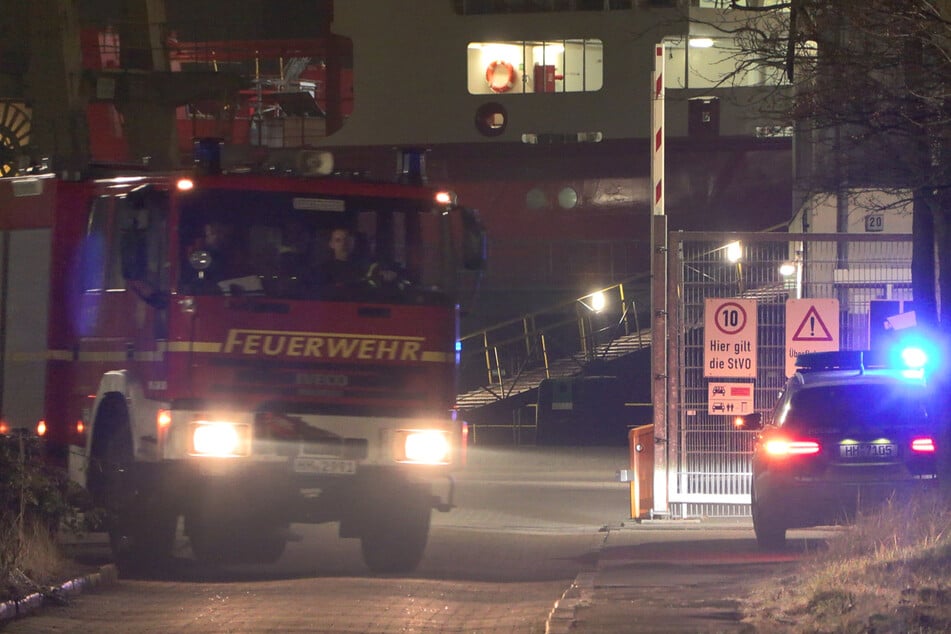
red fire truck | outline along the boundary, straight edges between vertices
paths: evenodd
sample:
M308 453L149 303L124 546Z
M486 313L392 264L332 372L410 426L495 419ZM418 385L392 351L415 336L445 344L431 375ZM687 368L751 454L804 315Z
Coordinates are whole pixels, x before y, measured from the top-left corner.
M267 562L282 555L292 523L339 522L339 535L360 539L365 563L372 571L410 571L420 562L427 541L432 508L446 512L454 505L451 472L464 462L466 425L454 416L458 291L484 263L484 235L475 212L456 205L451 194L415 183L411 169L395 182L379 182L333 174L326 155L303 150L295 172L220 171L213 152L199 172L176 174L129 173L75 180L39 174L0 179L0 347L3 423L7 428L36 426L53 454L103 510L115 557L122 566L146 569L170 557L180 516L196 559L212 562ZM370 274L341 284L321 278L330 234L341 227L352 233ZM205 234L212 225L224 225L241 257L231 258L214 250ZM224 262L236 263L240 270L222 271Z

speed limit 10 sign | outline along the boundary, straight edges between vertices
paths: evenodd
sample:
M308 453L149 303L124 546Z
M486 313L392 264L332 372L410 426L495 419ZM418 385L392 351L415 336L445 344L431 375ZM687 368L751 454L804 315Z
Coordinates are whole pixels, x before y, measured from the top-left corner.
M757 327L757 307L756 300L729 298L705 299L704 328L704 376L722 378L755 378L757 371L756 343Z

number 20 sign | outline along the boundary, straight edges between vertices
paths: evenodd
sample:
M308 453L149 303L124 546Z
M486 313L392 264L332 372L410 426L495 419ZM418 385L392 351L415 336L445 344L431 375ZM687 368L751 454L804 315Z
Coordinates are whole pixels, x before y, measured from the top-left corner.
M755 300L728 298L705 299L704 328L704 376L720 378L755 378L757 371L757 306Z

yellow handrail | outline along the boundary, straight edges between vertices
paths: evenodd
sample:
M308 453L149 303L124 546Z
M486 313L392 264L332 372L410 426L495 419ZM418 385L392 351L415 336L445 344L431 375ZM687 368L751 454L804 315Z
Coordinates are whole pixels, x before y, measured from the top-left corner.
M552 378L554 358L570 358L580 365L608 352L613 341L622 336L639 334L634 343L637 349L647 347L650 340L640 337L639 321L631 287L638 284L645 288L650 275L642 274L574 299L484 328L461 337L463 363L479 358L485 362L484 375L488 380L486 391L501 399L516 391L527 375L537 370L545 378ZM593 300L599 295L604 299L604 306L600 310Z

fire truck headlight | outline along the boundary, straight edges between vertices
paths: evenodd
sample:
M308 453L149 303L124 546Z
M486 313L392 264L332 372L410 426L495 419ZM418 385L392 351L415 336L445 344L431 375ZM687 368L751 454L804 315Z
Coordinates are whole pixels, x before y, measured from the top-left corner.
M189 455L225 458L249 456L250 450L251 426L246 424L239 424L223 421L207 421L199 420L191 423L189 428L190 448Z
M441 465L448 464L451 458L451 441L447 432L439 430L399 430L396 435L395 457L398 462L421 464Z

